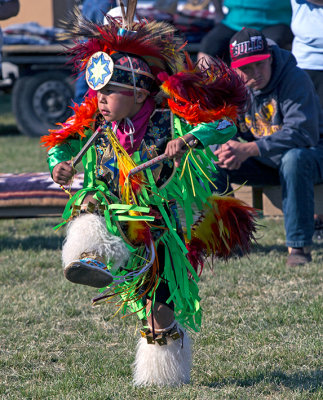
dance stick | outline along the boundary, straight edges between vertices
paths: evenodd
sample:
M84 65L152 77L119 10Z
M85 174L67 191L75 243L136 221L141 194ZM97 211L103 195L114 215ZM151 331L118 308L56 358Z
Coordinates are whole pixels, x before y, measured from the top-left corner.
M146 162L130 170L128 176L129 177L160 162L167 158L167 156L164 152L164 154L158 156L153 158L154 159L149 160ZM191 140L187 145L189 148L193 148L197 143L198 142L195 138L195 140Z
M86 143L82 149L80 151L75 157L72 161L72 166L74 167L81 161L83 156L101 133L106 129L106 125L102 125L104 126L99 126L95 132Z

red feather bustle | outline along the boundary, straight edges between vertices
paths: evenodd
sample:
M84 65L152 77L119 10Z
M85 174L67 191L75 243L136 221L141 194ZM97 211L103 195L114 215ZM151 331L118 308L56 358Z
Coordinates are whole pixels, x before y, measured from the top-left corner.
M204 211L200 218L193 226L191 232L191 240L186 244L188 251L188 258L193 267L197 271L203 268L205 258L210 256L227 259L231 255L234 250L240 249L243 254L249 252L251 240L253 240L256 229L255 221L256 215L255 209L249 206L242 201L233 197L212 195L209 199Z
M189 124L196 125L203 122L212 122L224 117L229 117L235 121L238 114L243 110L247 103L249 97L247 88L236 72L232 70L220 59L211 59L206 66L206 62L193 66L192 62L188 59L189 68L176 74L166 77L165 74L159 74L158 78L164 81L160 88L169 96L168 104L172 112L180 117L184 118Z

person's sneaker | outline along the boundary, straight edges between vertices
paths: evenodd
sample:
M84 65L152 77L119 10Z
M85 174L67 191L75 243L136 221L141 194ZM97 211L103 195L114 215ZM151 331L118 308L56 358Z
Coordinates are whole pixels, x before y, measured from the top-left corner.
M304 248L292 248L288 256L287 261L287 265L292 266L297 266L306 264L312 261L311 255L309 252L305 254Z
M82 259L74 261L67 265L64 269L64 276L70 281L74 283L90 286L98 288L102 288L109 285L113 280L111 273L105 268L107 268L105 264L99 261L92 258L87 257Z

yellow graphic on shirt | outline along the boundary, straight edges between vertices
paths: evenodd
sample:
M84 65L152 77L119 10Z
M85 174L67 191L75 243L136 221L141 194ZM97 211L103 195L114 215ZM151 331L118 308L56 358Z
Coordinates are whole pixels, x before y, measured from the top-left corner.
M248 113L245 117L245 125L251 132L255 137L269 136L281 129L282 125L274 122L277 118L277 103L275 99L271 99L271 101L263 104L259 111L255 113L253 120Z

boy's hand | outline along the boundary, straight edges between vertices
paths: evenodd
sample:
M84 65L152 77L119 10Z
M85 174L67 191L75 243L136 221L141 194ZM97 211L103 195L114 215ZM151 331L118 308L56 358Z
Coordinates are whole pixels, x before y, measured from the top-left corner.
M169 141L166 147L165 152L166 156L171 159L174 159L175 168L180 166L181 159L182 157L188 149L187 143L186 145L185 142L188 143L196 137L192 136L194 135L188 134L184 136L183 137L184 141L180 138L179 138Z
M71 180L76 171L75 170L72 166L70 161L65 161L58 164L54 167L52 175L53 177L54 182L59 184L62 185L68 184Z

